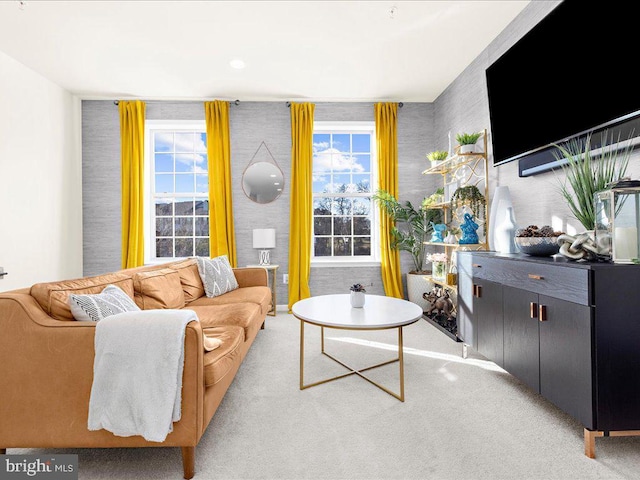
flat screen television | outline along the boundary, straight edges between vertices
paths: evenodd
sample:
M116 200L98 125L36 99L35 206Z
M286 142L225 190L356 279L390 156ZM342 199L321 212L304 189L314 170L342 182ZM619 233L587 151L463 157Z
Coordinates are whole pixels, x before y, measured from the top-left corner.
M601 138L627 140L631 131L640 136L640 78L634 73L640 53L640 42L637 31L638 19L635 3L608 2L592 5L580 0L564 0L490 66L486 70L494 166L519 159L520 176L533 175L559 166L553 153L557 149L552 145L592 133L592 147L599 147Z

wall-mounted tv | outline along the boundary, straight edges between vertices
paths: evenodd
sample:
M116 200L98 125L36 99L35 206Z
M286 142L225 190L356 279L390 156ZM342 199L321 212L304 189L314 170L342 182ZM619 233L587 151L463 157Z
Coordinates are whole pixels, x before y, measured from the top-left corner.
M599 141L601 137L597 132L606 132L609 139L627 139L631 131L640 136L640 80L633 72L640 57L640 44L637 31L638 20L637 7L632 3L605 2L594 7L581 0L565 0L555 8L486 70L494 166L519 159L520 176L532 175L558 167L553 146L574 137L593 132L592 141Z

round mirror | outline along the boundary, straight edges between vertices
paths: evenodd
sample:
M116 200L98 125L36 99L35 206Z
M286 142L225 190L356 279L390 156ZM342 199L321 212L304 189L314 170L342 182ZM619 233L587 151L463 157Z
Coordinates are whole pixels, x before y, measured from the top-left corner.
M281 195L284 187L284 177L283 173L277 165L269 162L257 162L248 166L243 173L242 182L243 189L248 198L257 203L263 204L272 202Z

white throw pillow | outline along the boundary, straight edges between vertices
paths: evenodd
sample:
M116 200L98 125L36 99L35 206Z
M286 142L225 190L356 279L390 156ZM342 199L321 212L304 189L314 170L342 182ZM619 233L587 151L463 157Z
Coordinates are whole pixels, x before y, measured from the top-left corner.
M93 321L97 322L109 316L130 311L139 311L140 309L130 297L121 289L114 285L108 285L98 294L70 294L68 300L73 317L79 321Z
M235 276L232 268L226 255L213 258L196 257L199 273L204 286L206 296L210 298L215 297L239 288L239 285Z

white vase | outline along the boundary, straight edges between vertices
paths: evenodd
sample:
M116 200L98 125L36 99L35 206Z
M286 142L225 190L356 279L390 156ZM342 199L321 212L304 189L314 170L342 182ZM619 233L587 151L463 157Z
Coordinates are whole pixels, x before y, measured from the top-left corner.
M365 293L363 292L359 292L351 291L350 294L350 302L352 307L355 308L361 308L364 306L365 302Z
M459 153L464 154L470 153L474 153L475 151L475 144L468 144L464 145L460 145Z
M503 221L508 207L513 207L509 189L509 186L497 186L493 193L493 198L491 203L488 233L489 249L492 250L496 250L496 227Z
M519 250L515 242L515 235L517 227L514 216L513 207L507 207L503 221L496 228L496 237L495 235L496 251L500 253L508 254L513 253L518 253Z

